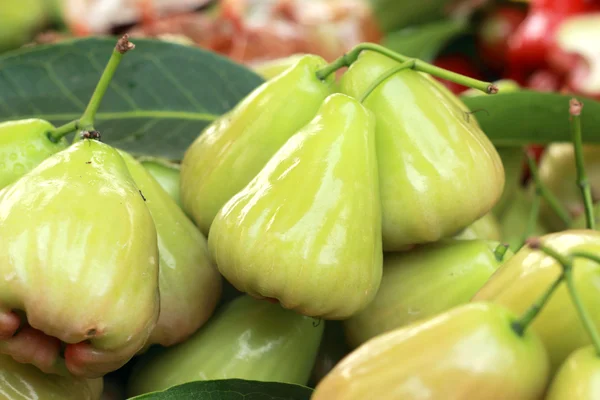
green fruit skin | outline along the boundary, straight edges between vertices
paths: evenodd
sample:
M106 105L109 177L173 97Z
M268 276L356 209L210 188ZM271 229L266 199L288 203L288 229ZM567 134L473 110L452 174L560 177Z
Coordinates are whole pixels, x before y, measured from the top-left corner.
M54 144L48 137L47 133L53 130L54 126L48 122L40 119L29 119L25 120L11 121L0 123L0 190L19 178L41 163L45 159L58 152L65 149L68 145L67 140L63 139Z
M518 251L523 242L524 236L527 230L530 217L533 199L532 198L532 192L520 188L515 191L511 200L510 204L499 219L501 232L501 238L502 242L507 243L513 251ZM549 233L547 229L538 218L534 226L532 231L527 234L528 237L537 236L541 236Z
M593 346L587 346L573 352L564 362L557 373L554 377L546 395L545 400L595 400L600 398L600 359L596 351Z
M439 242L420 246L408 252L385 254L382 280L380 288L374 300L362 311L344 322L345 331L348 342L353 348L378 335L423 319L429 318L462 304L468 303L471 299L503 262L512 256L512 252L508 251L501 260L497 259L494 251L499 243L480 240L460 240L446 239Z
M180 167L175 164L158 161L145 160L140 162L144 167L176 203L181 208L180 189Z
M276 304L244 295L233 300L222 308L211 320L187 341L174 347L143 356L135 367L127 387L131 396L166 389L174 385L200 380L237 379L277 382L305 385L309 378L323 333L325 321L317 322L313 319L282 308Z
M41 29L47 21L47 15L46 0L2 0L0 3L0 52L4 52L21 46L25 44L33 38L37 30Z
M305 54L293 54L293 55L263 62L256 64L252 66L252 70L262 77L264 80L269 80L276 77L280 74L284 72L297 63L297 62L307 55Z
M66 358L67 366L74 375L96 377L120 367L143 346L156 324L159 309L157 232L150 213L118 152L110 146L93 140L83 140L48 158L27 174L0 192L0 311L23 310L31 326L71 345L88 339L97 353L84 365L74 365ZM95 330L95 335L88 336L89 330Z
M275 298L285 307L306 315L328 319L345 319L362 309L374 298L380 284L382 263L381 234L381 220L374 132L374 119L371 113L356 100L343 94L334 94L326 99L314 119L289 140L273 157L261 172L223 207L215 219L209 234L209 248L222 275L239 290L259 298Z
M512 330L511 325L517 317L498 305L482 303L470 303L455 308L445 313L378 336L365 343L340 362L316 388L310 400L358 400L371 399L404 400L438 399L449 400L481 399L490 400L525 400L540 399L544 392L548 379L548 357L542 343L537 336L528 331L521 337Z
M549 146L545 151L540 161L539 170L540 179L575 219L585 211L580 188L577 185L577 176L574 150L572 143L556 143ZM600 197L600 145L583 145L584 168L591 188L593 200L597 201ZM550 207L546 201L542 200L540 214L545 224L553 231L558 231L566 228L565 224Z
M550 257L538 250L533 250L525 246L503 264L474 297L472 301L484 301L493 302L506 307L519 315L527 310L561 274L562 268ZM531 325L532 329L539 335L548 350L554 372L574 350L591 343L583 326L573 305L565 284L562 283ZM577 258L574 262L574 278L583 303L589 305L588 309L596 325L600 325L600 307L592 307L598 301L600 282L600 266L585 259ZM544 244L563 254L576 250L587 250L595 253L600 251L600 232L588 230L571 230L546 235L539 238Z
M495 241L500 241L501 235L500 224L494 214L490 212L470 225L458 235L453 238L458 239L464 239L468 240L475 239L479 239Z
M207 127L185 152L181 167L181 200L185 211L200 228L203 233L207 235L214 217L225 203L248 184L280 147L299 129L308 123L314 116L324 99L332 92L333 76L324 82L316 78L316 71L327 64L320 56L306 55L292 67L257 88L244 99L232 110Z
M45 374L37 368L29 364L25 364L14 361L11 357L0 354L0 400L21 400L28 399L51 400L100 400L103 389L103 381L101 378L95 379L85 379L70 377L65 377Z
M452 236L489 212L499 199L504 187L504 172L501 160L493 145L481 130L474 116L465 114L466 108L456 96L452 100L449 95L421 73L406 69L389 78L370 94L363 103L376 115L376 131L383 219L383 247L385 251L400 251L405 245L433 242L445 237ZM371 52L363 52L343 76L341 80L342 92L359 98L375 80L398 63L385 56Z
M146 345L157 343L163 346L171 346L184 340L205 323L212 314L220 297L222 288L222 279L209 255L206 239L176 203L144 167L129 154L120 151L131 175L146 200L146 204L152 216L158 237L159 266L160 310L158 322Z

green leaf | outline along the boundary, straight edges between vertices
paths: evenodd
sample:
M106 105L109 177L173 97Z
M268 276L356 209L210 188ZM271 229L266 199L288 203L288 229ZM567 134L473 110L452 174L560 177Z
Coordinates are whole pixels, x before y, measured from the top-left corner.
M414 0L410 1L406 0L367 0L370 4L373 10L380 28L385 32L391 32L405 27L410 25L419 24L436 20L445 16L448 4L449 6L456 0Z
M442 20L431 23L418 26L410 27L388 34L383 40L382 44L386 47L409 57L418 58L425 61L432 61L445 45L452 40L468 31L468 25L466 21L460 20Z
M553 142L566 142L570 141L569 101L573 96L554 93L546 93L523 90L518 92L472 97L461 97L465 104L475 113L476 117L482 128L494 144L498 145L517 146L531 143L546 144ZM575 97L584 103L582 114L583 141L587 143L600 143L600 102L580 96Z
M262 83L263 79L247 68L219 55L199 48L150 39L132 39L137 48L125 55L104 98L97 116L95 128L101 132L103 141L136 154L155 155L177 160L206 125L235 106L241 99ZM0 55L0 121L38 117L59 125L81 117L116 43L116 38L90 38L24 49Z
M143 400L185 400L189 399L198 400L309 400L313 390L304 386L283 383L252 381L237 379L229 379L225 380L203 381L193 382L175 386L162 392L156 392L134 397L129 400Z

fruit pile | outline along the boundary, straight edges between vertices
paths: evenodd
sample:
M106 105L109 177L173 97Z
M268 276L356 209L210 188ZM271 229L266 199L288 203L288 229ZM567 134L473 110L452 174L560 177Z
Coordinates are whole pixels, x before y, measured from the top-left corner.
M594 192L599 178L595 148L582 145L581 102L574 99L564 107L571 119L573 143L552 144L539 165L521 147L496 147L484 133L474 113L436 77L471 88L464 97L521 90L514 81L482 82L368 42L360 44L330 63L317 54L298 55L259 70L267 80L200 133L187 150L180 164L162 164L104 143L94 126L97 110L121 58L135 47L125 36L120 39L82 117L59 127L41 119L0 122L0 398L81 399L97 400L107 395L104 377L127 369L127 396L137 396L196 381L239 379L313 386L312 400L395 399L569 399L577 386L579 399L597 399L600 369L599 308L595 306L600 268L600 232L595 230ZM521 185L522 160L528 161L532 179L526 188ZM65 138L75 132L72 144Z

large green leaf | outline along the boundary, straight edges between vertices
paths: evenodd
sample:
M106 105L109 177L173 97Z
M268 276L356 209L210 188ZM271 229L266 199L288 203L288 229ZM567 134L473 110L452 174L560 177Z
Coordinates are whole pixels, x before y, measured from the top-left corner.
M269 382L250 381L238 379L229 379L227 380L201 381L188 383L176 386L161 392L156 392L130 398L137 400L216 400L309 400L312 393L312 389L303 386L283 383Z
M417 58L428 62L432 61L444 46L452 40L468 31L468 24L466 20L447 19L426 24L410 27L388 34L381 43L386 47L409 57Z
M530 143L544 144L560 141L565 142L571 140L570 133L569 101L573 96L554 93L544 93L527 90L517 92L484 96L461 98L465 103L475 114L483 130L495 145L518 145ZM580 96L575 96L584 103L582 118L583 141L589 143L600 143L600 102Z
M133 39L136 49L126 54L104 99L97 115L96 127L102 134L102 140L136 154L144 154L179 159L187 147L207 124L230 109L264 80L247 68L217 54L194 47L148 39ZM58 125L80 117L85 108L116 43L116 38L91 38L33 47L3 54L0 58L0 121L35 117L46 119Z

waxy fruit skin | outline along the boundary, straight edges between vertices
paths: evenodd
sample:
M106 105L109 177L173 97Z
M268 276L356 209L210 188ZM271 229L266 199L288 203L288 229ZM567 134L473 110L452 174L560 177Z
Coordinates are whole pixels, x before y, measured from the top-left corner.
M496 241L500 241L501 237L501 234L499 222L496 217L492 212L488 212L487 214L474 222L466 228L459 234L453 237L456 239L462 239L469 240L478 239Z
M572 143L554 143L548 147L540 159L539 172L540 179L551 192L556 196L572 217L577 217L584 212L584 205L580 189L577 184L577 175L574 149ZM583 145L584 166L591 188L593 201L600 199L600 145ZM545 224L554 231L565 229L566 225L551 208L546 201L542 200L540 211L540 215Z
M200 380L237 379L277 382L305 385L309 378L323 333L325 322L301 315L264 300L260 300L244 295L233 300L227 304L203 327L185 342L168 349L161 349L141 357L132 374L128 386L130 396L166 389L174 385Z
M157 234L152 217L122 158L114 148L94 140L83 140L47 159L27 174L0 192L0 317L6 317L11 310L23 310L30 326L40 331L36 340L44 341L44 334L67 343L64 362L69 371L76 376L97 377L121 367L144 345L156 323L159 311ZM0 351L35 365L47 372L54 372L59 359L59 348L45 349L54 353L42 355L40 351L26 356L32 343L17 345L23 332L6 332L6 326L0 326L8 335L0 339Z
M103 378L86 379L45 374L33 365L16 362L9 356L0 353L0 400L100 400L103 389Z
M152 216L157 233L159 256L159 273L160 307L159 319L146 345L158 343L163 346L170 346L184 340L205 323L212 314L220 297L222 286L221 277L209 256L206 239L175 202L137 160L127 153L120 151L131 175L146 200L146 204Z
M225 203L248 184L282 145L299 129L308 123L314 116L324 99L332 92L333 76L322 82L316 76L316 71L327 64L322 58L314 55L306 55L293 66L278 76L261 85L235 106L235 108L208 126L186 151L181 166L181 197L183 208L206 236L213 220Z
M409 324L414 322L432 317L462 304L466 304L503 262L513 255L509 250L500 261L493 252L500 243L480 240L458 240L446 239L435 243L419 246L407 252L384 254L383 274L381 285L373 301L363 310L344 322L345 331L348 342L354 348L375 336Z
M0 53L20 47L30 41L35 35L47 22L47 14L50 10L47 0L2 0L0 3Z
M404 400L438 399L449 400L525 400L540 399L544 392L549 376L548 358L542 343L537 336L527 331L520 337L510 326L517 319L514 315L498 305L482 303L470 303L455 308L445 313L378 336L365 343L341 361L317 386L310 400L358 400L371 399Z
M176 203L181 208L180 189L180 165L157 160L143 159L144 160L139 160L144 167Z
M301 59L307 55L305 54L293 54L293 55L265 61L252 64L252 70L266 80L269 80L276 77L294 65Z
M381 192L383 235L383 247L385 251L397 251L408 245L437 241L441 238L454 235L490 211L502 194L504 185L504 171L500 157L492 144L480 128L474 116L466 112L466 108L456 96L452 99L449 94L421 73L406 68L386 80L368 96L363 104L376 115L377 157ZM371 52L363 52L343 76L341 80L342 92L359 98L383 73L400 64L385 56Z
M586 346L575 351L567 358L553 378L546 395L545 400L595 400L600 399L600 357L593 346Z
M41 163L44 160L54 154L66 148L68 144L64 138L54 143L48 138L47 133L53 130L54 126L48 122L40 119L26 119L28 120L11 121L0 123L0 190L19 178Z
M533 250L525 246L506 262L498 270L474 297L472 301L484 301L493 302L503 306L518 314L523 312L562 274L562 267L552 258L537 250ZM565 283L562 283L530 326L541 338L548 351L554 372L568 356L575 350L590 343L590 339L575 309ZM585 259L575 258L573 272L577 287L583 302L587 307L596 325L600 325L600 308L598 304L600 289L600 266ZM576 250L584 250L596 253L600 252L600 232L588 230L570 230L541 236L540 240L547 246L563 254Z
M275 298L285 307L305 315L330 319L345 319L362 309L374 298L380 283L382 271L381 218L375 145L375 128L373 115L356 100L343 94L333 94L326 99L314 119L291 138L271 159L255 178L223 207L215 219L209 234L209 248L222 275L239 290L258 298Z

